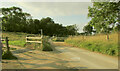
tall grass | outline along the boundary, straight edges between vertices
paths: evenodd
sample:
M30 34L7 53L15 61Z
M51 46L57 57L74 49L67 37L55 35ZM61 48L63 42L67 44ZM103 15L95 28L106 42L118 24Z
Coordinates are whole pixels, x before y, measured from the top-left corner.
M74 46L87 49L91 51L100 52L101 53L110 55L114 56L118 56L118 34L116 33L112 34L109 34L109 40L107 39L107 35L103 34L100 34L92 36L78 36L70 37L65 40L66 43L71 44Z

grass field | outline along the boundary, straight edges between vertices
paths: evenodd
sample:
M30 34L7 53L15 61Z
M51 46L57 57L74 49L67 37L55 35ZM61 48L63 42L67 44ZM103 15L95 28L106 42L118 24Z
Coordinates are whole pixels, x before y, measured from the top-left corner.
M107 40L107 36L103 34L96 35L92 36L79 36L69 37L69 38L65 40L65 42L72 45L76 47L84 48L92 51L99 52L105 54L111 55L114 56L118 56L118 34L116 33L112 34L109 35L109 40Z
M26 33L22 33L16 32L17 33L11 32L2 32L2 39L5 39L5 37L10 37L8 38L9 40L9 45L12 45L19 46L23 47L26 42L25 43L26 39L25 38L27 34ZM2 42L5 43L5 41Z

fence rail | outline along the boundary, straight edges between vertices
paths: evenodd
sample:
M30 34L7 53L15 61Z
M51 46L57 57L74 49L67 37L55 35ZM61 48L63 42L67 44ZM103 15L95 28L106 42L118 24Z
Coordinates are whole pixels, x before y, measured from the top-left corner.
M28 39L41 39L43 37L25 37Z
M42 36L40 37L28 37L27 35L26 40L26 42L33 43L42 43ZM35 41L29 39L39 39L39 41L37 40L33 40Z
M40 41L28 41L28 40L25 42L36 43L43 43Z

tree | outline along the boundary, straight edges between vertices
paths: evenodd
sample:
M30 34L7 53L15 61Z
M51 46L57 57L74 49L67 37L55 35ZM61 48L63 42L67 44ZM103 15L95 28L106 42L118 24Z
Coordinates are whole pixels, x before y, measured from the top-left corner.
M27 23L26 24L26 19L30 17L30 14L22 12L22 9L18 7L13 7L15 6L8 8L2 8L2 15L3 13L2 22L2 26L4 31L18 32L20 32L22 30L24 32L26 32L26 28L25 27Z
M42 18L40 21L42 28L44 32L44 35L49 35L53 34L54 31L52 31L53 27L51 27L55 24L53 20L54 19L52 19L49 17L45 18Z
M120 1L118 2L93 2L93 6L88 8L89 11L88 16L89 17L91 17L91 21L88 23L91 25L96 29L97 33L109 33L111 30L112 28L112 31L115 26L115 22L116 24L119 20L118 19L118 15L119 17L118 13L120 10ZM110 27L111 26L113 27Z
M68 34L71 35L75 35L79 32L76 31L78 31L78 27L75 25L77 24L73 25L70 25L66 27L68 31Z
M92 26L88 24L89 25L84 26L83 30L87 35L91 35L93 31L93 27Z

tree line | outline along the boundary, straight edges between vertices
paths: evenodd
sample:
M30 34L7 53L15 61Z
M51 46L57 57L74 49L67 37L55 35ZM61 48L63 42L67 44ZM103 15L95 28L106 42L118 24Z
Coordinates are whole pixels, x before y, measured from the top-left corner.
M82 34L91 35L92 33L96 33L96 34L100 33L104 33L106 34L114 32L116 32L120 31L120 1L118 2L93 2L93 5L88 7L88 13L89 11L88 16L88 17L92 18L91 19L87 25L85 25L83 29L84 33L80 33Z
M21 8L13 6L14 7L6 8L1 8L2 10L2 15L4 15L0 18L2 18L2 29L3 31L14 32L21 32L33 34L38 34L40 33L40 29L44 30L43 31L43 34L47 36L54 36L52 35L57 36L62 36L75 35L79 33L77 32L78 30L76 25L63 26L62 24L56 23L54 22L52 18L48 17L40 19L42 20L37 19L33 19L31 15L31 14L24 12L23 12Z

